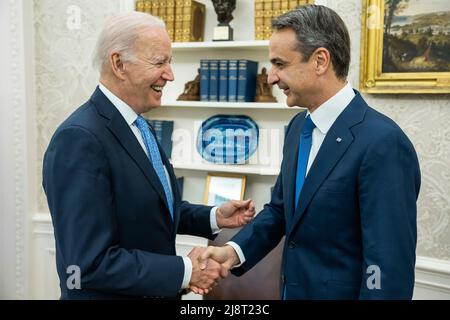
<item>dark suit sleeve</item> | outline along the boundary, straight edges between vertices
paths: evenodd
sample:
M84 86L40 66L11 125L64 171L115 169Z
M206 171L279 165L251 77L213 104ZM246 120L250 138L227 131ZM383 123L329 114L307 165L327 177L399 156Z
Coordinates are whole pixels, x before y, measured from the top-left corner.
M232 269L232 273L238 276L243 274L249 270L268 254L272 250L276 247L285 233L284 204L283 206L282 178L280 174L274 187L271 200L255 218L252 222L248 224L237 234L231 240L240 246L242 250L246 260L240 267Z
M58 131L51 142L44 159L43 183L52 217L55 233L57 254L65 266L76 265L81 269L81 287L83 288L128 295L175 296L180 289L184 272L184 265L181 257L157 254L133 249L126 249L119 247L119 233L114 211L114 202L111 177L107 160L100 142L93 134L81 127L72 126ZM60 274L65 274L65 270L59 270Z
M180 222L178 228L178 234L187 234L195 236L204 237L213 240L216 236L212 234L211 228L210 217L211 206L208 206L192 204L186 201L182 201L180 207Z
M412 145L406 136L399 129L390 131L379 136L369 147L364 157L359 174L359 194L363 250L363 278L360 293L360 299L410 299L413 293L416 243L416 202L420 185L420 173L417 157ZM378 269L380 276L379 280L380 290L376 287Z
M283 184L282 173L285 169L283 160L280 173L273 189L270 202L264 206L264 208L255 218L252 222L247 225L236 235L231 240L240 246L247 261L239 267L232 269L232 273L239 276L243 274L249 270L268 254L272 250L276 247L286 232L285 228L286 224L284 209ZM286 129L285 135L285 139L283 147L283 159L287 148L291 147L288 141L288 136L294 122L304 116L304 112L296 115L289 123Z

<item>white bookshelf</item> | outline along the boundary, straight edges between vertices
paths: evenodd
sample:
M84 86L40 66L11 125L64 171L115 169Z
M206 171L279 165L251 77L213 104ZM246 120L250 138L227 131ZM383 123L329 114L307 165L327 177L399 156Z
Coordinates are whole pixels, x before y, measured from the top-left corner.
M172 162L173 167L176 169L190 170L199 171L218 172L229 173L235 173L256 175L271 176L275 176L279 174L280 168L279 167L259 165L246 164L238 165L228 165L210 164L205 162L199 163L192 163L182 162L176 161L178 162Z
M183 199L196 203L202 202L207 174L217 172L242 174L247 176L245 193L244 197L254 199L258 211L270 199L270 189L274 184L280 169L281 158L285 127L294 116L303 109L297 107L291 108L287 107L285 95L276 85L273 89L273 94L278 101L274 103L246 103L191 101L177 101L178 96L183 92L186 83L194 79L198 72L201 59L247 59L259 62L258 74L264 66L268 71L271 67L268 48L269 40L259 41L254 40L254 1L237 1L231 25L234 30L234 41L212 41L212 32L217 23L217 18L210 0L198 0L206 5L205 42L172 43L172 64L175 80L167 83L163 91L162 106L148 113L147 117L153 119L174 121L174 127L172 157L172 162L176 175L184 177ZM211 117L219 114L230 115L246 115L253 119L259 127L260 135L258 149L251 157L248 164L242 165L218 165L208 162L201 158L196 149L198 130L202 122ZM178 152L184 148L185 152Z
M235 50L256 51L267 51L269 42L268 40L251 40L247 41L219 41L215 42L211 41L199 42L176 42L172 43L172 48L173 52L191 52L209 50L223 50L230 51Z
M238 109L268 109L285 110L289 110L300 111L301 109L296 107L294 108L288 108L285 104L281 103L265 103L243 102L219 102L197 101L163 101L163 107L184 108L203 108Z

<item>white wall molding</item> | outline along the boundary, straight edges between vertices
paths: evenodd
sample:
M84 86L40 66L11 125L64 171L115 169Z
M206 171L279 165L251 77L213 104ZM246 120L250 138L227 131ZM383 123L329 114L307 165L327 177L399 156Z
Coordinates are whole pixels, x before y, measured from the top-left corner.
M25 194L27 187L25 187L26 181L24 174L26 171L26 159L24 156L26 153L26 139L26 123L24 94L25 90L24 82L25 76L23 66L24 58L22 16L22 1L10 0L10 39L11 43L10 50L11 55L12 81L11 85L12 89L12 101L11 108L14 110L13 115L13 138L14 158L15 162L14 166L15 204L15 271L16 289L15 294L18 299L24 298L25 293L24 289L25 285L24 277L25 243L25 233L24 229L25 219L26 196Z
M35 213L33 216L32 220L33 226L32 232L34 236L44 235L51 236L52 241L54 237L53 227L51 218L50 213ZM40 253L43 250L39 250Z
M15 209L15 283L15 294L17 299L24 298L25 294L25 263L26 259L25 248L25 226L26 190L27 190L25 173L27 168L26 161L26 124L25 85L24 87L25 77L24 62L22 1L10 0L10 39L11 43L10 50L11 56L12 80L11 84L12 90L12 102L11 107L13 110L13 136L14 160Z
M450 261L441 260L432 258L418 256L416 264L416 275L414 295L414 299L450 299ZM51 218L49 213L38 212L33 215L33 234L37 237L47 238L47 241L53 241L53 230ZM187 255L193 247L199 246L203 247L207 246L207 240L202 238L186 235L177 235L177 254L182 255ZM39 249L39 252L46 252L46 256L50 255L54 260L55 251L54 247L49 246ZM196 295L190 295L184 299L201 299ZM52 281L54 287L57 283L55 274ZM52 292L56 292L58 288L53 288ZM50 276L48 279L52 279Z
M0 186L0 192L2 196L0 203L0 221L1 229L0 233L2 252L0 267L2 274L0 289L0 298L22 299L27 297L27 272L28 252L26 244L28 237L27 211L28 212L27 120L25 77L24 26L23 1L10 0L0 2L0 40L4 47L0 55L0 69L4 71L0 84L1 109L0 126L0 147L2 151L2 164L0 170L1 181Z
M32 222L36 224L37 223L52 223L51 216L49 212L38 212L34 214L32 218Z
M51 217L49 212L34 212L31 218L32 231L31 233L33 252L33 266L30 273L31 283L30 297L33 299L58 299L60 295L59 281L56 269L55 252L55 247L53 227Z
M415 284L414 299L450 299L450 261L446 261L427 257L417 257L416 268L416 279Z
M49 212L35 212L32 218L33 228L32 232L35 234L49 234L53 235L53 228L52 223L51 216ZM177 239L177 245L181 246L184 248L191 248L197 246L207 246L207 240L203 238L187 235L178 235L176 241Z
M426 257L419 257L421 256L417 257L416 265L416 269L421 270L419 271L434 273L449 277L450 279L450 261L448 261L437 259Z
M33 283L33 288L32 297L36 299L57 299L59 296L59 280L56 272L54 238L54 233L50 212L35 212L32 217L32 233L35 253L32 273ZM195 247L199 246L203 247L207 246L207 239L186 235L178 235L176 247L178 255L186 255ZM182 299L193 300L197 300L202 299L202 296L191 293Z

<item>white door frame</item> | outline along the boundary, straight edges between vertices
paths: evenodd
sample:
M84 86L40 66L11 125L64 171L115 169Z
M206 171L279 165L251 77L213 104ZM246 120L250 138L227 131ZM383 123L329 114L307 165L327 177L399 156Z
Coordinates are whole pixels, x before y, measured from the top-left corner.
M33 25L31 17L32 1L14 0L0 1L0 41L2 45L0 52L0 69L2 73L0 81L0 205L0 299L28 299L29 224L30 218L30 177L35 176L34 169L29 167L30 151L28 144L31 132L28 125L33 116L35 105L31 96L27 96L27 90L33 91L33 87L27 87L27 83L33 83L33 77L26 79L29 71L31 76L35 73L26 62L32 52L26 52L28 47L32 48L32 43L26 43L32 35L25 36L24 30Z

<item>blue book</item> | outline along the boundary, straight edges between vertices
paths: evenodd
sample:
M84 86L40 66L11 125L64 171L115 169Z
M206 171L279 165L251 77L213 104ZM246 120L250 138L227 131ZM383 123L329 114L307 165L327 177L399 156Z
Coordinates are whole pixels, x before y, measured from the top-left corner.
M210 74L209 83L209 101L218 101L219 89L219 60L210 60L209 63L209 70Z
M252 102L254 101L256 86L256 78L258 66L258 62L249 60L238 60L238 79L237 102Z
M178 177L176 179L178 185L179 191L181 198L183 197L183 191L184 181L184 177L182 176Z
M219 60L219 101L224 102L228 101L228 60Z
M237 102L237 96L238 66L238 60L229 60L228 73L228 101L231 102Z
M209 80L210 76L209 72L209 60L202 59L201 61L200 59L200 100L203 101L209 101Z
M156 138L161 147L168 158L171 159L172 147L172 136L174 124L174 121L160 120L147 120L150 125L151 125L155 132Z

